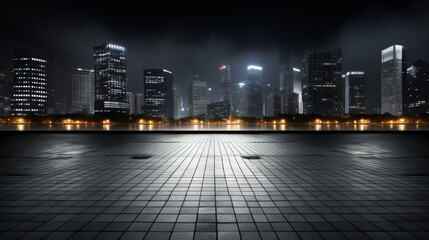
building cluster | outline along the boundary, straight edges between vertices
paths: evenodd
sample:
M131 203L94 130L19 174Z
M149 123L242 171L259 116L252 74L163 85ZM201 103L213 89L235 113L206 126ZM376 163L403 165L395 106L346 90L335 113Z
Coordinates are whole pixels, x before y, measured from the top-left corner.
M231 116L257 118L275 116L282 114L306 114L341 117L350 115L371 113L367 107L366 92L366 80L364 71L351 71L344 73L342 67L342 50L336 49L327 51L313 50L306 50L300 67L290 66L288 49L280 50L279 67L279 88L275 89L264 80L262 66L252 65L247 66L247 80L233 82L230 65L226 64L219 66L219 84L220 96L217 100L212 98L206 77L197 75L189 77L187 86L188 116L184 115L184 107L181 87L173 82L173 72L166 69L147 69L143 71L143 88L141 93L134 93L127 91L126 47L110 44L103 44L94 48L93 58L94 64L93 69L73 68L71 75L72 83L71 94L72 98L71 113L92 115L117 114L143 115L149 117L165 119L191 117L213 120L227 119ZM8 116L47 115L60 112L61 104L54 104L54 82L53 63L46 53L30 50L15 50L13 56L13 70L0 66L0 116ZM429 114L429 64L420 60L409 66L407 62L405 46L395 45L381 51L381 109L379 113L389 113L395 116Z

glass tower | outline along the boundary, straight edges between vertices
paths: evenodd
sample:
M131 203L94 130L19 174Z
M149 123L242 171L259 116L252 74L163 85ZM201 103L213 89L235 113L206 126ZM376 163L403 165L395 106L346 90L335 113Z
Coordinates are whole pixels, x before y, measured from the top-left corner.
M207 112L208 96L208 92L207 81L206 77L195 75L189 79L188 92L189 117L200 117L205 116Z
M72 113L94 114L94 92L95 94L94 85L94 70L91 70L79 68L74 68L72 71Z
M307 50L304 56L302 68L302 87L303 109L303 114L312 114L330 116L341 116L344 112L342 69L342 51L339 49L329 51Z
M94 54L95 100L95 114L109 114L116 113L127 114L129 110L126 93L127 84L126 61L126 50L124 47L112 44L104 44L100 46L94 47Z
M11 114L15 116L38 115L44 116L53 112L53 97L54 93L53 84L53 76L52 63L46 53L30 50L15 50L13 58L13 93L11 105Z
M231 79L231 69L229 65L223 65L219 67L220 79L220 101L229 103L231 106L232 102Z
M406 102L404 100L404 96L403 92L405 92L406 88L407 61L406 60L406 48L400 45L394 45L381 51L381 114L390 113L391 115L398 116L404 114L403 108L406 106Z
M345 75L345 88L344 86L345 92L344 94L345 98L345 114L366 114L366 96L365 77L365 73L360 71L355 71L351 72L347 72Z
M174 117L174 104L173 81L173 74L171 71L164 69L148 69L144 71L144 110L145 108L144 114L149 117L154 117L161 118L165 119Z
M263 116L263 100L262 77L262 67L253 65L249 65L247 68L248 77L246 86L247 88L248 96L247 107L248 105L247 116L252 117L258 118Z

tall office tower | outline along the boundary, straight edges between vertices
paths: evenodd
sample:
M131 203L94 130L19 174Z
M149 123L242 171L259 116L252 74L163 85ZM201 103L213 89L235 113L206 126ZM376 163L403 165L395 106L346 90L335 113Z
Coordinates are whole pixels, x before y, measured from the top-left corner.
M10 105L12 94L12 73L9 69L4 67L0 65L0 116L9 116L10 114Z
M280 94L270 93L267 98L267 116L272 117L274 117L280 114L281 112L281 99Z
M226 102L217 102L215 103L209 103L207 106L207 119L210 120L214 120L229 119L231 110L230 109L230 104Z
M193 76L189 79L188 92L189 117L201 117L205 116L207 112L208 96L208 92L207 81L206 77L196 75L194 76Z
M421 60L419 60L407 69L407 96L408 100L406 101L408 105L407 107L408 111L405 113L413 115L424 114L429 114L429 64Z
M266 83L262 84L262 115L264 116L268 116L267 113L267 99L269 95L270 94L275 92L273 87L269 83Z
M129 109L126 97L127 82L126 63L126 49L121 46L110 44L104 44L94 48L95 94L95 114L112 114L114 113L127 114Z
M345 91L344 95L345 101L344 108L345 106L345 114L366 114L366 99L365 76L365 72L355 71L353 72L347 72L345 76L345 82L344 86Z
M136 113L135 96L132 92L127 92L126 94L127 98L128 106L129 104L129 109L128 111L129 115L135 115Z
M303 109L302 94L302 77L301 70L298 68L293 67L295 68L292 68L293 77L292 75L293 83L293 92L298 94L298 113L301 114L303 113Z
M302 85L303 107L303 114L313 114L331 116L340 116L344 113L343 84L341 70L342 72L342 53L340 49L329 51L307 50L304 56L302 71Z
M11 105L11 114L15 116L24 116L32 114L44 116L53 112L53 98L54 94L53 83L53 72L52 63L46 53L30 50L15 50L13 60L13 93Z
M94 99L95 101L94 94L95 92L94 87L95 83L94 82L94 70L90 70L79 68L73 68L72 71L72 112L75 113L90 114L94 114Z
M280 94L280 113L283 114L298 114L299 112L299 94L294 92L286 93L285 92Z
M289 60L289 52L287 48L283 48L280 50L279 57L279 65L280 63L279 72L279 88L280 92L292 92L293 90L293 84L291 76Z
M173 85L173 89L174 93L173 92L174 98L174 119L179 119L182 117L181 114L181 107L182 109L181 102L181 87L178 85Z
M148 69L144 71L144 114L149 117L165 118L164 119L175 117L174 116L173 74L171 71L164 69Z
M143 110L144 100L143 94L139 93L138 93L136 94L135 95L135 106L136 112L135 114L139 115L143 114Z
M406 88L407 60L406 62L406 48L400 45L394 45L383 50L381 54L381 114L389 113L392 115L399 116L404 114L403 108L408 105L404 100L404 95Z
M240 82L235 85L233 93L233 115L240 117L247 117L247 113L248 107L247 103L248 99L248 93L247 88L245 82Z
M231 70L230 65L222 65L219 67L220 81L220 101L222 102L226 102L232 105L232 91L231 86L232 88L231 74Z
M248 99L247 103L248 107L247 114L248 117L253 117L257 118L263 116L263 103L262 80L262 67L253 65L249 65L247 68L248 77L246 85L248 93Z

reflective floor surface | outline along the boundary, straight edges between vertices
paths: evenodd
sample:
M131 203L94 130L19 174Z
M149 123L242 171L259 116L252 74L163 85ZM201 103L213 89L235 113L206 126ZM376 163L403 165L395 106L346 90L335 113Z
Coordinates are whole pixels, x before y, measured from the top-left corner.
M222 239L229 240L286 239L429 239L429 148L426 133L353 133L235 134L145 134L119 133L115 134L73 133L2 133L0 140L0 239L79 239L175 240Z

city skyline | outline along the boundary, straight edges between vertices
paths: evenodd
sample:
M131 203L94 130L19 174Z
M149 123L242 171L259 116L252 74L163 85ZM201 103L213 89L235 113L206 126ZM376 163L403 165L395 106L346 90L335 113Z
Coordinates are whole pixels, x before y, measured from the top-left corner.
M428 17L424 10L428 5L423 1L403 1L395 6L387 6L376 3L365 2L361 4L353 2L346 6L339 3L337 13L329 9L330 3L325 6L316 3L308 7L298 4L290 5L296 12L282 15L275 4L259 6L243 6L247 11L240 11L241 20L236 19L233 9L225 11L223 20L218 23L212 20L213 14L208 10L216 4L210 4L205 7L195 6L200 12L174 13L156 21L147 21L154 13L141 16L129 5L119 8L130 10L128 14L114 21L102 16L103 7L96 9L89 7L84 9L58 4L51 5L55 11L44 9L44 3L35 7L31 4L20 6L17 14L21 20L5 26L0 53L0 64L10 68L12 50L20 48L41 49L52 55L54 62L56 102L64 100L61 96L66 95L67 107L71 108L71 94L66 90L71 88L70 69L77 67L92 69L91 49L102 41L125 46L127 50L128 91L141 92L142 70L152 68L166 68L175 73L175 79L186 95L187 78L195 74L207 76L208 86L212 88L215 99L219 99L218 66L224 62L230 64L233 84L246 80L246 73L242 70L250 63L264 66L264 79L276 88L278 87L278 51L282 46L290 49L290 67L299 67L304 51L309 48L326 49L341 48L343 52L343 72L361 69L365 71L369 85L368 96L369 110L379 106L380 91L373 89L380 84L379 69L379 51L388 46L400 44L408 47L408 61L429 60L429 52L426 39L429 34L427 28L423 27ZM260 9L264 12L272 12L274 17L255 21L251 20L251 15ZM317 7L323 7L330 15L316 23L310 21L318 18L322 15L316 11ZM30 31L26 21L29 17L37 24L45 27ZM78 13L83 20L76 19L71 25L64 21L69 15ZM324 30L319 29L318 25L343 17L344 21L326 25ZM303 19L299 16L310 16L310 20L305 20L297 25L293 18ZM7 13L1 16L2 22L10 22ZM192 20L201 15L203 21L196 23ZM33 7L41 10L37 15L31 12ZM45 38L53 32L59 32L55 37ZM6 4L13 9L19 8L13 4ZM141 28L134 28L140 23L144 23ZM341 11L352 8L354 11ZM124 30L118 26L126 26ZM174 5L166 8L173 9Z

